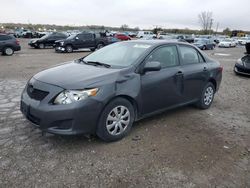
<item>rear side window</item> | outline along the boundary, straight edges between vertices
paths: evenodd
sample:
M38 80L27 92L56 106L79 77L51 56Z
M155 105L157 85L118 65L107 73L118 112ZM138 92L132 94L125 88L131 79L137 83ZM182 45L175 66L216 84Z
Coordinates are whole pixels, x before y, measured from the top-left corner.
M186 65L189 64L199 63L200 61L199 59L197 50L191 47L187 46L180 46L180 53L182 61L182 64Z
M161 67L164 68L168 67L177 66L179 64L178 59L177 49L176 46L163 46L165 47L161 47L152 52L148 58L147 61L156 61L161 63Z
M8 40L12 39L12 37L7 35L0 35L0 40Z
M78 35L79 39L84 40L86 40L93 39L93 35L91 34L80 34Z

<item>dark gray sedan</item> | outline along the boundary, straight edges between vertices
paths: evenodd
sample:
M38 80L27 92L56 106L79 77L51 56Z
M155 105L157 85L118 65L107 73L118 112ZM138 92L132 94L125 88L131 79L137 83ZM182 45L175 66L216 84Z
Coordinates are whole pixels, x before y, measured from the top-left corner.
M197 48L186 43L160 41L156 40L150 41L141 41L118 42L103 48L87 56L41 72L33 76L28 82L21 96L21 110L27 119L29 120L43 131L61 135L84 134L88 133L96 134L102 139L106 141L114 141L123 138L131 129L133 122L160 112L170 109L190 104L196 104L200 109L205 109L209 108L213 101L214 95L219 88L222 77L222 68L219 63L211 59Z

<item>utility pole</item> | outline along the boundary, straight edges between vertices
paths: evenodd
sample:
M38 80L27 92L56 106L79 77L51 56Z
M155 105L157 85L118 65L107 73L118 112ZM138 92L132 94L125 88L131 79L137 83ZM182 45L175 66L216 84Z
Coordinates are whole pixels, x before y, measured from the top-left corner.
M219 26L219 22L217 22L216 31L216 36L218 31Z

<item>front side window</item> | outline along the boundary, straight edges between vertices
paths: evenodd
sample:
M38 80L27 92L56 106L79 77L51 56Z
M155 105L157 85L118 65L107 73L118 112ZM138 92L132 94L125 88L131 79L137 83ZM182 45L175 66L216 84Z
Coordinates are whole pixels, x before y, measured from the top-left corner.
M176 46L164 46L166 47L161 47L157 49L148 57L147 61L156 61L161 63L161 67L164 68L168 67L177 66L179 63L178 59L178 55Z
M200 62L198 55L197 49L196 51L194 48L187 46L180 46L180 53L182 61L182 62L184 65L198 63Z

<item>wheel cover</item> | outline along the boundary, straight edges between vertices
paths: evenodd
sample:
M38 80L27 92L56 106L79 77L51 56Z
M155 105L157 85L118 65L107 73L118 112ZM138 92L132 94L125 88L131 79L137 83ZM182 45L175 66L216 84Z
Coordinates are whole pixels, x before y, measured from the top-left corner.
M209 104L210 106L210 102L211 103L213 99L214 91L212 87L210 86L206 88L204 95L204 104L208 106Z
M72 52L73 50L71 46L67 46L67 52Z
M7 55L11 55L13 52L14 51L10 48L6 48L5 52Z
M106 122L106 126L108 133L114 136L121 134L126 130L130 122L130 112L127 107L123 106L117 106L111 110L107 117Z

